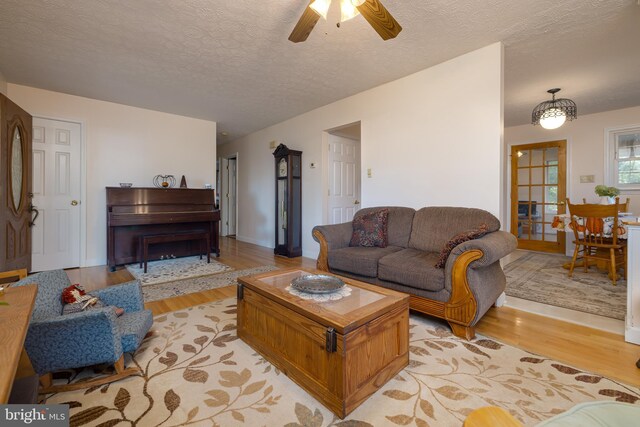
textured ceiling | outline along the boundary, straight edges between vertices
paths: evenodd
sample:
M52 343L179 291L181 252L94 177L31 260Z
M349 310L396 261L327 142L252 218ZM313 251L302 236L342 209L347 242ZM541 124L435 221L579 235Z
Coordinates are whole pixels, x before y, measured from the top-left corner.
M310 110L498 41L505 43L505 125L527 124L533 106L547 98L546 89L562 87L560 95L574 99L581 114L640 105L640 8L635 0L455 0L382 0L404 29L396 39L383 42L361 16L345 23L339 29L335 26L337 11L334 6L327 21L320 21L306 42L293 45L287 38L309 0L47 0L0 0L0 70L9 82L119 103L217 121L222 143Z

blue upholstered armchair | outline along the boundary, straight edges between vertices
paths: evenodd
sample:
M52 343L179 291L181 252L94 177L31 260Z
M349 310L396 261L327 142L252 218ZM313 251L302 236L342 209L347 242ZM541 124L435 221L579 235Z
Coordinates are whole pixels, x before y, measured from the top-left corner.
M100 299L106 306L70 314L62 314L62 290L71 284L66 273L62 270L53 270L34 274L12 285L36 284L38 288L35 304L25 343L25 348L35 371L40 377L43 388L42 393L82 388L114 381L139 372L134 368L125 369L123 354L137 349L153 323L152 313L148 310L144 310L141 286L138 280L89 292ZM116 371L114 375L76 384L52 386L50 373L59 370L88 366L102 363L113 364ZM113 306L121 307L126 311L122 316L117 317Z

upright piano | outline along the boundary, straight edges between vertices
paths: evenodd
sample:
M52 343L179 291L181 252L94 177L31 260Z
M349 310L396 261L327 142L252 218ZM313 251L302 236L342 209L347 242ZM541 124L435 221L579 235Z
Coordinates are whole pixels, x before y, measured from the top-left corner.
M138 244L140 236L147 235L189 232L210 232L211 252L219 256L219 229L220 213L215 207L215 191L211 189L157 188L133 188L107 187L107 249L108 265L112 272L117 265L138 262ZM182 241L158 244L149 247L148 259L158 259L162 257L198 255L201 251L199 242Z

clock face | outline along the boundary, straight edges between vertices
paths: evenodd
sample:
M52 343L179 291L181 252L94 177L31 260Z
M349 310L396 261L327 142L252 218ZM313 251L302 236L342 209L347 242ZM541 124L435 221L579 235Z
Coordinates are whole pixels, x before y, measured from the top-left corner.
M287 162L285 158L283 158L279 161L278 168L278 176L281 177L286 177L287 175Z

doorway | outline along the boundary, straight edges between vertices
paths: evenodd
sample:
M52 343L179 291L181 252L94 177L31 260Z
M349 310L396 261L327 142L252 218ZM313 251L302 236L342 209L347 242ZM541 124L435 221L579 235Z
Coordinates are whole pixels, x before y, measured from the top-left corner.
M552 225L555 215L565 214L566 186L566 140L544 142L511 146L511 231L518 239L518 248L544 252L565 253L565 233L554 229Z
M82 144L80 123L34 117L33 122L33 204L39 212L32 229L32 271L41 271L77 267L81 265L81 158Z
M361 134L361 127L359 122L328 131L328 171L327 216L328 224L337 224L352 221L354 215L361 207L361 160L360 156Z
M236 153L227 157L221 159L220 187L220 191L221 204L220 202L222 229L220 235L235 238L237 231L237 186L238 164L238 157Z

